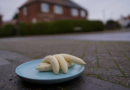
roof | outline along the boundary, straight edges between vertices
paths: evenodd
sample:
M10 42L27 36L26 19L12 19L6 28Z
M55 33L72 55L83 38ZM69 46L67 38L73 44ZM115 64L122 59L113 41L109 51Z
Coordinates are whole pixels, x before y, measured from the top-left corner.
M25 7L23 6L27 6L33 3L38 2L44 2L52 4L56 4L60 5L74 8L82 9L86 10L84 8L75 3L70 0L28 0L27 2L23 4L20 8Z

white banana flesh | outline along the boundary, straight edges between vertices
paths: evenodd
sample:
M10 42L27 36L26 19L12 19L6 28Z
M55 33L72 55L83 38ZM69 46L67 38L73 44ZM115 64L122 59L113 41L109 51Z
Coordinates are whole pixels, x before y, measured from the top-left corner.
M67 54L59 54L64 57L66 61L72 62L77 64L82 65L86 64L83 60L77 57Z
M64 73L67 73L68 69L67 63L66 62L64 58L60 55L54 55L54 57L56 57L59 63L60 67Z
M35 69L40 71L42 72L45 71L52 71L53 70L51 64L43 63L39 64L39 66Z
M37 70L42 71L40 72L47 71L52 71L53 70L51 64L47 63L40 63L36 69ZM70 62L69 62L65 62L67 63L67 68L71 67L75 64ZM60 69L61 69L61 68L60 67Z
M36 69L36 70L41 71L52 71L52 69L54 73L57 74L58 74L60 69L65 73L67 73L68 69L68 67L72 67L74 64L75 63L81 65L87 64L83 61L83 60L77 57L67 54L57 54L55 55L51 56L53 55L46 56L38 66Z
M59 64L56 58L55 57L50 55L51 56L46 56L42 61L41 63L50 63L52 67L54 73L57 74L59 73Z

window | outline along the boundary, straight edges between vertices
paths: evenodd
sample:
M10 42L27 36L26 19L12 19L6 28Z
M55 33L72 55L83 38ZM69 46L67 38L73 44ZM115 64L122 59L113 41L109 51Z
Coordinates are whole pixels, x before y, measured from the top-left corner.
M44 12L49 12L49 5L46 3L42 3L41 6L41 11Z
M78 16L78 10L76 9L71 9L71 15L74 16Z
M81 10L80 13L81 17L85 17L86 15L85 11L83 10Z
M27 8L25 6L23 9L23 15L25 15L26 17L27 13Z
M61 6L55 5L54 8L54 13L58 14L62 14L63 12L63 8Z
M37 21L36 18L33 18L32 21L34 23L38 22Z

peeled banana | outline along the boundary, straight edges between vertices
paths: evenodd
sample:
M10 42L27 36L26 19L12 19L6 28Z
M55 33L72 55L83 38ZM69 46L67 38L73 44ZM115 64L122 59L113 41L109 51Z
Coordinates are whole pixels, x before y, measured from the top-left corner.
M68 69L67 63L66 62L64 58L60 55L54 55L54 57L56 57L63 72L66 73L67 73Z
M40 63L36 69L40 71L52 71L53 70L51 64L47 63ZM74 64L75 63L67 62L66 61L67 65L68 68L73 66ZM61 68L60 67L60 69L61 69Z
M36 69L36 70L41 71L49 71L53 70L54 73L57 74L59 73L59 69L60 69L65 73L67 73L68 69L68 67L72 67L74 64L75 63L81 65L87 64L83 61L83 60L77 57L67 54L57 54L55 55L51 56L53 55L46 56L38 66Z
M72 62L77 64L82 65L86 64L83 60L77 57L71 55L65 54L59 54L64 57L66 61Z
M57 74L59 73L59 64L56 58L56 57L50 55L48 56L47 56L43 59L41 63L47 63L47 62L51 64L52 68L54 73Z

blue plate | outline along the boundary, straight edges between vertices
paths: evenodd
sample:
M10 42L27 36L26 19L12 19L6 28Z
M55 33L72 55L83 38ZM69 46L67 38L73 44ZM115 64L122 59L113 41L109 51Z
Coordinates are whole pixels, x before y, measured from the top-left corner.
M81 74L84 69L84 65L79 65L75 64L73 67L69 68L67 73L65 75L62 71L61 69L59 73L59 74L56 75L52 72L54 71L44 72L39 72L39 71L35 69L38 65L39 64L41 63L42 59L38 59L40 60L36 60L24 63L25 64L22 64L16 68L16 73L19 77L25 81L32 82L32 83L47 84L53 84L60 83L71 80L77 77Z

